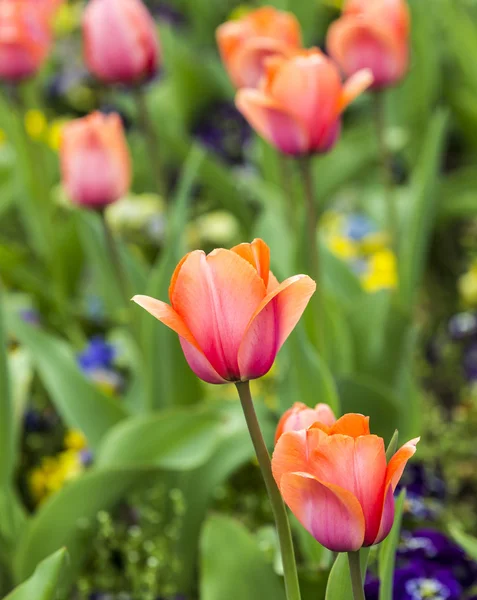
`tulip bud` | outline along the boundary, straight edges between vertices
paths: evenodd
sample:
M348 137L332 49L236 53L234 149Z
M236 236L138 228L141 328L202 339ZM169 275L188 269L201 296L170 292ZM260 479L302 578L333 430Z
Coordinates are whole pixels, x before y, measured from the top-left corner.
M76 204L97 209L101 209L114 202L128 192L131 178L131 170L130 157L120 117L116 114L106 115L96 112L88 116L71 122L64 127L60 150L61 166L63 183L70 198Z
M141 0L90 0L85 10L83 20L84 47L85 61L89 69L97 78L106 83L136 84L154 75L158 68L160 60L160 48L155 23L145 6Z
M233 83L237 88L246 87L257 87L264 72L265 60L272 56L290 56L301 47L301 33L299 24L295 16L291 13L277 10L272 7L263 7L246 14L242 19L229 21L221 25L217 30L216 36L219 49L223 62Z
M396 84L406 75L409 63L409 37L410 19L409 10L405 0L348 0L344 7L343 15L330 27L327 40L327 48L330 55L338 63L345 74L349 76L364 68L370 69L374 78L373 89L381 89Z
M0 79L12 82L17 82L35 75L41 67L48 55L51 44L51 33L46 14L41 6L32 6L21 0L3 0L0 4Z
M329 151L338 139L341 125L340 118L344 108L372 83L372 75L368 70L359 71L343 85L336 65L317 48L295 54L292 58L286 59L275 57L266 62L266 71L259 89L240 89L236 97L236 105L255 130L270 143L283 153L293 155L304 155Z
M284 432L291 431L297 431L308 428L316 422L320 422L328 426L335 424L336 418L331 408L327 404L321 403L316 405L315 408L311 408L301 402L297 402L282 415L277 428L275 438L275 444Z

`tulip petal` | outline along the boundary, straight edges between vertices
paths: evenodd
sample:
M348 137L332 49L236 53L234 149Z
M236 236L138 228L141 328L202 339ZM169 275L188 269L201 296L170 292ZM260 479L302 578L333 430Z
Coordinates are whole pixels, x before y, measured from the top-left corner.
M373 84L374 78L372 71L369 69L363 69L353 74L353 75L344 83L338 106L338 113L340 113L353 101Z
M261 373L258 377L268 371L281 347L288 337L302 315L310 299L316 288L315 282L306 275L298 275L288 279L283 282L264 298L252 316L240 346L238 357L240 371L244 377L251 374Z
M180 336L186 340L200 352L202 352L196 340L182 319L171 306L161 301L148 296L140 295L135 295L132 299L134 302L143 308L160 321L174 331Z
M391 484L393 492L394 491L401 477L408 460L415 454L417 444L420 440L420 436L408 442L399 449L393 456L387 465L386 482L386 486Z
M270 250L267 244L262 239L256 239L251 243L243 243L231 248L231 251L236 253L250 263L257 271L257 272L264 282L265 287L268 286L270 263Z
M208 383L215 384L223 384L228 382L218 374L201 351L200 351L193 345L180 336L179 340L186 359L191 369L199 378Z
M337 552L356 551L363 545L365 527L363 514L360 504L354 495L348 491L332 484L322 482L307 473L286 473L281 479L279 487L284 500L291 510L302 524L316 540L330 550Z
M310 429L306 430L289 431L282 434L277 441L273 454L272 461L272 472L278 486L284 474L292 472L311 472L313 475L312 464L312 454L311 450L319 445L323 440L327 438L326 434L317 429Z
M292 155L298 155L306 153L309 147L309 137L304 125L289 112L279 104L262 92L254 89L242 89L236 95L236 106L252 126L264 139L284 153Z
M360 414L348 413L337 420L332 426L330 430L330 434L341 434L356 438L360 436L370 435L369 421L369 417Z
M394 523L395 505L393 490L391 485L389 485L385 493L385 498L382 513L381 521L378 533L375 539L372 543L372 545L377 544L387 537Z

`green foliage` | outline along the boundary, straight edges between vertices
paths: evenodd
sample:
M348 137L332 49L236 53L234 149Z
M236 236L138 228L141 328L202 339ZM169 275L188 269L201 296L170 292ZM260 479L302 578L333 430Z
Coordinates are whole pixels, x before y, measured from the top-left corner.
M348 600L353 597L348 561L348 557L346 553L339 553L334 563L329 576L326 592L325 600ZM364 548L360 550L360 557L361 571L363 576L365 575L369 554L369 548Z
M400 537L402 516L406 494L404 489L396 500L394 523L390 533L386 539L381 543L379 553L379 575L380 583L379 600L393 600L393 589L395 558L396 552Z
M62 577L68 565L68 555L65 549L60 549L49 557L45 559L39 564L34 573L29 579L19 586L4 599L7 600L31 600L32 597L36 600L55 600Z

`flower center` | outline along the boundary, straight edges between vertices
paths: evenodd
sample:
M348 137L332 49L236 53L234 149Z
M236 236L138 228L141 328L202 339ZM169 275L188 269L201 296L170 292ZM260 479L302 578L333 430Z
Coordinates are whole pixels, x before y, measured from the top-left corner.
M450 590L440 582L434 579L424 578L410 579L406 584L406 592L411 596L412 600L447 600L450 596Z

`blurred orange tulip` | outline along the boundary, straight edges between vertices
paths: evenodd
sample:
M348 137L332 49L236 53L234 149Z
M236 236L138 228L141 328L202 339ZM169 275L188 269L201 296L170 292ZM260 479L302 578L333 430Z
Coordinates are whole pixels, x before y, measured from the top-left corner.
M280 284L269 270L270 254L268 246L259 238L250 243L243 243L229 250L219 248L207 255L200 249L187 254L181 261L173 274L169 290L171 306L156 299L145 296L136 296L132 299L179 335L181 345L188 363L197 376L207 382L217 384L242 381L259 378L269 371L278 352L300 318L316 288L315 284L307 275L297 275L286 280Z
M343 85L336 65L317 48L301 52L288 59L274 57L267 61L265 74L259 89L240 89L236 97L236 105L255 130L265 139L283 153L293 155L302 155L325 152L331 149L339 137L340 129L340 117L345 107L372 83L371 73L367 70L359 71Z
M316 422L320 422L327 426L331 426L336 422L336 418L331 408L327 404L321 403L316 405L315 408L311 408L301 402L297 402L282 415L277 428L275 438L275 444L284 432L291 431L298 431L302 429L306 429Z
M23 0L1 0L0 5L0 79L16 82L35 75L41 67L48 55L51 45L51 33L46 13L41 6L33 6Z
M291 13L278 10L272 7L263 7L246 14L243 18L226 22L218 28L216 34L219 50L224 64L233 83L237 88L246 87L257 87L264 71L264 62L266 58L276 55L281 56L290 56L301 47L301 33L299 24L295 16Z
M63 183L71 200L76 204L92 208L100 209L117 200L128 192L131 179L131 161L120 116L116 114L106 115L96 112L88 116L68 123L63 129L60 151L61 166Z
M90 71L99 79L107 83L136 84L152 76L156 73L161 58L159 40L154 20L141 0L90 0L85 10L83 20L84 50L86 63Z
M272 459L272 467L275 480L286 503L305 528L324 546L332 551L343 552L355 551L364 546L370 546L380 542L389 534L394 520L394 491L408 460L414 455L419 438L413 439L398 450L387 464L384 439L370 434L368 417L357 414L346 414L329 427L318 422L306 430L285 432L278 441Z
M340 66L345 74L349 76L364 68L368 68L372 71L374 78L373 88L378 89L393 85L400 81L407 72L409 63L409 41L410 19L409 9L405 0L349 0L345 3L343 16L330 27L327 40L327 47L331 56Z

